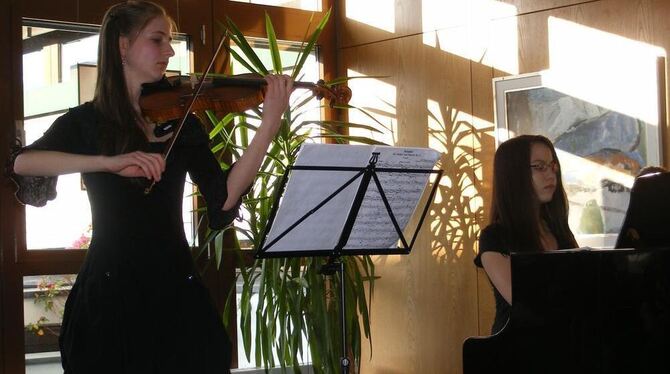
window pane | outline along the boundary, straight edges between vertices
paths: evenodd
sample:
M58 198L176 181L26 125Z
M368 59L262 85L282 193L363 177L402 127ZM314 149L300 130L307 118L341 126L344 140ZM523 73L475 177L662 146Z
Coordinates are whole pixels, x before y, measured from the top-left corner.
M92 99L95 87L98 39L97 30L90 26L64 25L41 22L25 21L22 29L23 35L24 134L25 144L30 144L41 136L55 119L70 108ZM28 249L67 248L87 248L91 233L91 223L90 208L85 189L79 174L59 176L57 188L57 198L41 208L26 206L26 243ZM172 43L176 55L170 60L168 70L173 74L185 74L190 71L188 44L186 38L177 34ZM187 181L183 202L184 226L187 239L193 245L194 236L193 223L192 184Z
M238 369L248 369L257 367L254 361L255 353L253 340L251 346L250 355L251 361L247 360L247 359L242 342L243 342L242 330L238 327L237 331L238 353L237 351L238 365ZM301 338L304 349L303 354L298 357L298 362L306 367L301 368L302 372L312 373L311 368L308 364L311 362L311 354L309 348L309 343L306 337L302 336ZM236 298L238 306L241 304L242 298L242 292L244 285L244 281L238 272L236 284ZM259 282L256 282L253 287L253 294L250 301L252 310L256 310L258 306L258 300ZM251 319L250 324L252 327L251 335L252 337L256 336L256 313L251 313ZM237 327L242 325L241 314L238 308L237 319ZM277 359L276 352L275 353L275 359ZM261 370L258 371L260 374Z
M322 0L231 0L237 2L250 3L254 4L275 6L282 7L299 9L311 11L321 11L321 6Z
M68 275L57 275L27 276L23 278L23 294L25 352L27 374L38 373L50 374L63 372L60 361L58 342L65 302L76 276L71 274Z
M25 206L27 236L26 240L27 248L31 249L50 248L87 248L91 233L90 227L91 223L90 205L79 174L68 174L59 177L57 187L57 198L50 202L44 207L34 207L29 205ZM24 120L24 127L26 144L30 144L42 135L61 113L56 114L40 116Z
M279 46L282 64L285 69L283 73L289 75L293 72L292 68L296 62L302 43L295 42L279 41ZM312 51L302 68L297 80L307 82L317 82L320 78L320 67L316 52ZM266 67L271 69L273 65L267 40L257 38L247 37L247 40L257 55ZM302 113L300 122L321 119L320 101L313 99L297 111ZM296 89L290 98L291 108L295 109L295 104L301 102L312 93L308 90ZM239 221L234 224L245 230L249 230L249 212L242 207L240 213L244 221ZM233 58L231 64L233 74L240 74L249 73L249 70ZM299 134L309 133L313 135L320 133L319 127L312 124L301 128ZM252 246L246 236L237 231L238 240L243 248L248 248ZM247 122L255 126L260 125L260 121L248 116ZM234 45L232 47L239 55L243 55L240 48ZM321 142L320 138L316 137L308 140L312 142ZM249 142L253 137L253 132L249 133ZM239 140L240 134L235 134ZM294 122L293 127L299 124Z

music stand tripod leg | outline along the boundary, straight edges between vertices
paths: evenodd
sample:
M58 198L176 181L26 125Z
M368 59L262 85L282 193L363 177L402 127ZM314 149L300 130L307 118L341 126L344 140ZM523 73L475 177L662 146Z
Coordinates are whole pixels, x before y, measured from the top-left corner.
M347 334L346 321L346 312L345 308L346 304L345 273L344 260L336 256L334 256L329 258L328 263L322 266L321 272L325 275L333 275L335 272L339 272L340 286L340 305L342 354L340 359L341 367L341 374L349 374L350 359L347 357L348 351L346 338Z

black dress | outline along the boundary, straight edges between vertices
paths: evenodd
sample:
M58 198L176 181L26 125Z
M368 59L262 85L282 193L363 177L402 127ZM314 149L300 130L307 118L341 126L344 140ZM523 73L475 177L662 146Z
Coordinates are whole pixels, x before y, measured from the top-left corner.
M198 275L189 252L182 221L182 198L187 171L207 201L210 226L221 229L235 218L237 210L221 211L226 198L226 177L208 147L208 138L196 119L192 119L186 124L167 161L166 169L161 180L148 195L131 179L104 172L86 173L82 175L91 205L93 234L86 258L66 303L60 338L61 355L65 373L228 373L231 359L230 343L220 317ZM91 102L72 109L56 120L45 135L27 148L91 155L100 154L98 143L99 118ZM149 143L150 151L160 152L165 143Z
M491 224L483 229L480 233L479 238L479 252L473 261L477 267L483 268L481 260L481 255L488 251L497 252L509 256L510 252L514 252L515 248L510 248L510 244L506 241L505 228L499 224ZM491 330L491 334L495 334L501 330L507 323L510 318L511 306L500 293L495 286L492 285L496 307L496 312L493 324ZM571 243L564 241L557 237L559 249L567 249L575 247Z

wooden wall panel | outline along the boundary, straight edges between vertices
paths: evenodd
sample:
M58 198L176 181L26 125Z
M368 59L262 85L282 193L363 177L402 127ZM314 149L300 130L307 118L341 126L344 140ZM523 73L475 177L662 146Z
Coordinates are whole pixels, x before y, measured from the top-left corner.
M111 6L120 2L117 0L107 0L85 1L79 0L79 17L77 21L85 23L95 24L99 25L107 9ZM166 8L167 13L173 17L178 21L179 7L179 0L152 0Z
M501 0L500 2L508 4L516 8L516 14L523 14L552 9L571 6L575 7L579 5L602 0Z
M665 83L665 91L662 100L665 111L665 126L663 129L663 139L664 165L670 168L670 117L667 109L670 105L669 99L670 87L668 80L670 73L668 61L668 51L670 51L670 22L667 21L670 14L670 2L663 0L649 1L652 10L651 15L651 23L653 26L650 43L660 47L665 51L665 60L662 64L661 68L665 73L663 79Z
M493 156L495 151L494 120L492 80L494 76L494 70L491 62L494 56L491 49L494 45L491 40L491 35L495 35L489 20L478 15L478 9L473 6L473 15L470 27L471 35L469 42L470 55L477 59L471 63L472 106L473 124L479 131L481 135L473 145L473 152L478 163L473 165L474 179L477 183L479 194L478 207L481 213L477 217L477 228L483 228L489 221L490 203L491 197ZM488 335L495 315L495 304L491 285L484 271L478 268L477 275L478 330L474 335ZM475 254L478 250L478 242L471 249Z
M551 18L568 21L580 26L608 34L615 38L623 38L643 43L660 48L666 55L670 47L670 31L665 20L670 11L670 4L666 1L639 0L635 1L619 0L589 2L583 4L527 14L515 18L518 28L518 71L506 71L496 62L492 63L496 69L496 76L537 71L551 68L548 22ZM626 51L621 50L621 59L603 60L602 64L622 66L617 73L626 76L633 76L637 73L625 67ZM670 143L666 135L663 139L663 157L665 166L670 165ZM504 45L492 44L492 48L500 55L511 52ZM668 133L667 112L662 123L664 135ZM499 26L510 20L505 19L492 21L492 24ZM662 93L667 98L668 86L664 78L662 83L666 91ZM662 106L663 112L668 103L664 102ZM622 95L631 95L631 92L622 92ZM666 63L665 77L668 73ZM580 55L573 58L579 59Z
M25 17L68 22L78 22L99 25L106 10L111 6L120 2L119 0L61 0L55 1L33 0L24 0L20 2L22 16ZM177 20L179 7L179 0L153 0L166 8L167 12Z
M467 25L471 8L470 1L454 0L393 0L371 2L357 1L347 1L339 2L339 12L345 21L347 26L340 30L342 46L347 47L397 38L401 38L442 29Z
M95 1L79 1L79 11L77 21L78 22L100 25L103 17L107 9L113 5L119 2L115 0L97 0Z
M431 215L427 224L431 228L422 233L419 246L408 256L397 258L377 258L378 270L382 277L378 282L372 308L373 359L363 364L363 373L381 373L460 372L460 352L463 335L488 335L494 315L494 304L490 285L484 271L475 271L471 261L476 249L476 231L488 222L494 149L492 77L540 71L551 67L550 20L565 20L623 40L638 41L659 48L665 56L670 48L670 2L662 0L608 0L586 1L564 0L516 0L494 1L472 1L467 25L469 33L450 32L461 27L447 24L436 33L426 31L416 19L421 17L421 3L414 1L394 1L396 24L406 27L389 32L341 15L342 59L344 67L368 75L389 75L387 82L396 90L397 144L423 146L422 140L427 128L434 130L426 119L425 100L432 99L462 111L459 115L473 125L468 174L474 182L475 193L458 195L454 188L440 190L434 211L442 211L444 199L474 196L475 213L472 220L447 219L438 215ZM449 43L467 43L466 54L445 47L442 56L424 42L443 32L450 33ZM474 231L473 235L462 243L462 257L455 256L448 233ZM456 144L446 144L442 164L451 182L457 176L445 160L464 148ZM663 141L665 165L670 165L670 146L666 117ZM378 90L354 92L354 100L359 96L383 96ZM450 230L441 231L437 228L447 221L452 225ZM620 74L634 75L638 72L622 67ZM667 85L662 110L667 115ZM451 132L446 125L442 130L446 139ZM441 356L432 349L441 346ZM602 64L618 64L617 59ZM668 77L667 62L662 67ZM578 61L581 55L570 56Z
M214 1L212 13L215 21L225 22L227 16L230 17L241 30L246 30L244 35L259 37L266 37L265 20L265 13L267 12L271 19L278 39L303 41L306 29L313 12L290 8L266 7L260 5L229 1ZM321 19L317 14L311 23L310 34ZM217 29L215 33L222 32Z
M213 25L212 4L212 0L180 0L178 16L174 16L178 19L178 26L179 32L187 34L191 36L190 43L190 49L194 56L193 67L195 72L201 72L205 71L210 60L219 41L218 37L214 38ZM204 35L200 34L204 28Z
M471 149L474 137L479 136L473 128L470 82L470 61L424 43L421 35L345 49L343 53L343 62L350 69L369 76L390 76L383 81L395 88L395 119L397 123L397 146L429 146L444 151L440 164L445 171L444 179L438 188L438 197L412 253L407 256L379 256L374 259L381 278L376 285L372 311L373 353L372 361L366 362L369 352L363 352L363 373L450 373L461 364L461 341L477 329L477 273L472 263L475 234L461 227L475 227L478 212L471 212L469 203L474 161L467 150ZM354 91L353 105L363 105L372 109L385 107L375 94ZM449 370L445 371L445 362L449 362Z
M62 21L76 22L78 13L78 0L65 0L55 1L33 0L24 0L20 2L16 1L17 5L20 3L22 16L26 17Z

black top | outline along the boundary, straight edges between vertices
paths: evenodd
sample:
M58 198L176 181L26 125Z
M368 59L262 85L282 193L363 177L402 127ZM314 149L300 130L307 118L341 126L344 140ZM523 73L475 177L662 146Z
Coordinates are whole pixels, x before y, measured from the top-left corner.
M491 224L485 228L480 232L479 243L479 252L473 261L477 267L483 268L481 261L481 255L487 251L498 252L508 257L513 250L507 242L505 232L505 228L499 224ZM496 307L496 313L493 325L491 331L492 334L499 332L506 324L509 319L511 306L504 298L496 288L492 284ZM559 249L566 249L574 247L569 243L563 242L557 237Z
M219 373L230 371L230 344L220 318L195 269L183 229L182 204L185 177L188 172L207 201L210 226L218 229L230 224L238 209L225 212L221 209L227 197L226 176L208 147L208 137L194 116L185 125L168 159L163 177L148 195L144 194L142 186L131 179L104 172L83 173L82 177L89 197L92 214L92 238L86 258L66 303L60 339L64 373ZM45 135L27 148L90 155L101 154L98 146L100 117L90 102L70 110L57 119ZM149 143L149 151L160 152L166 143Z

